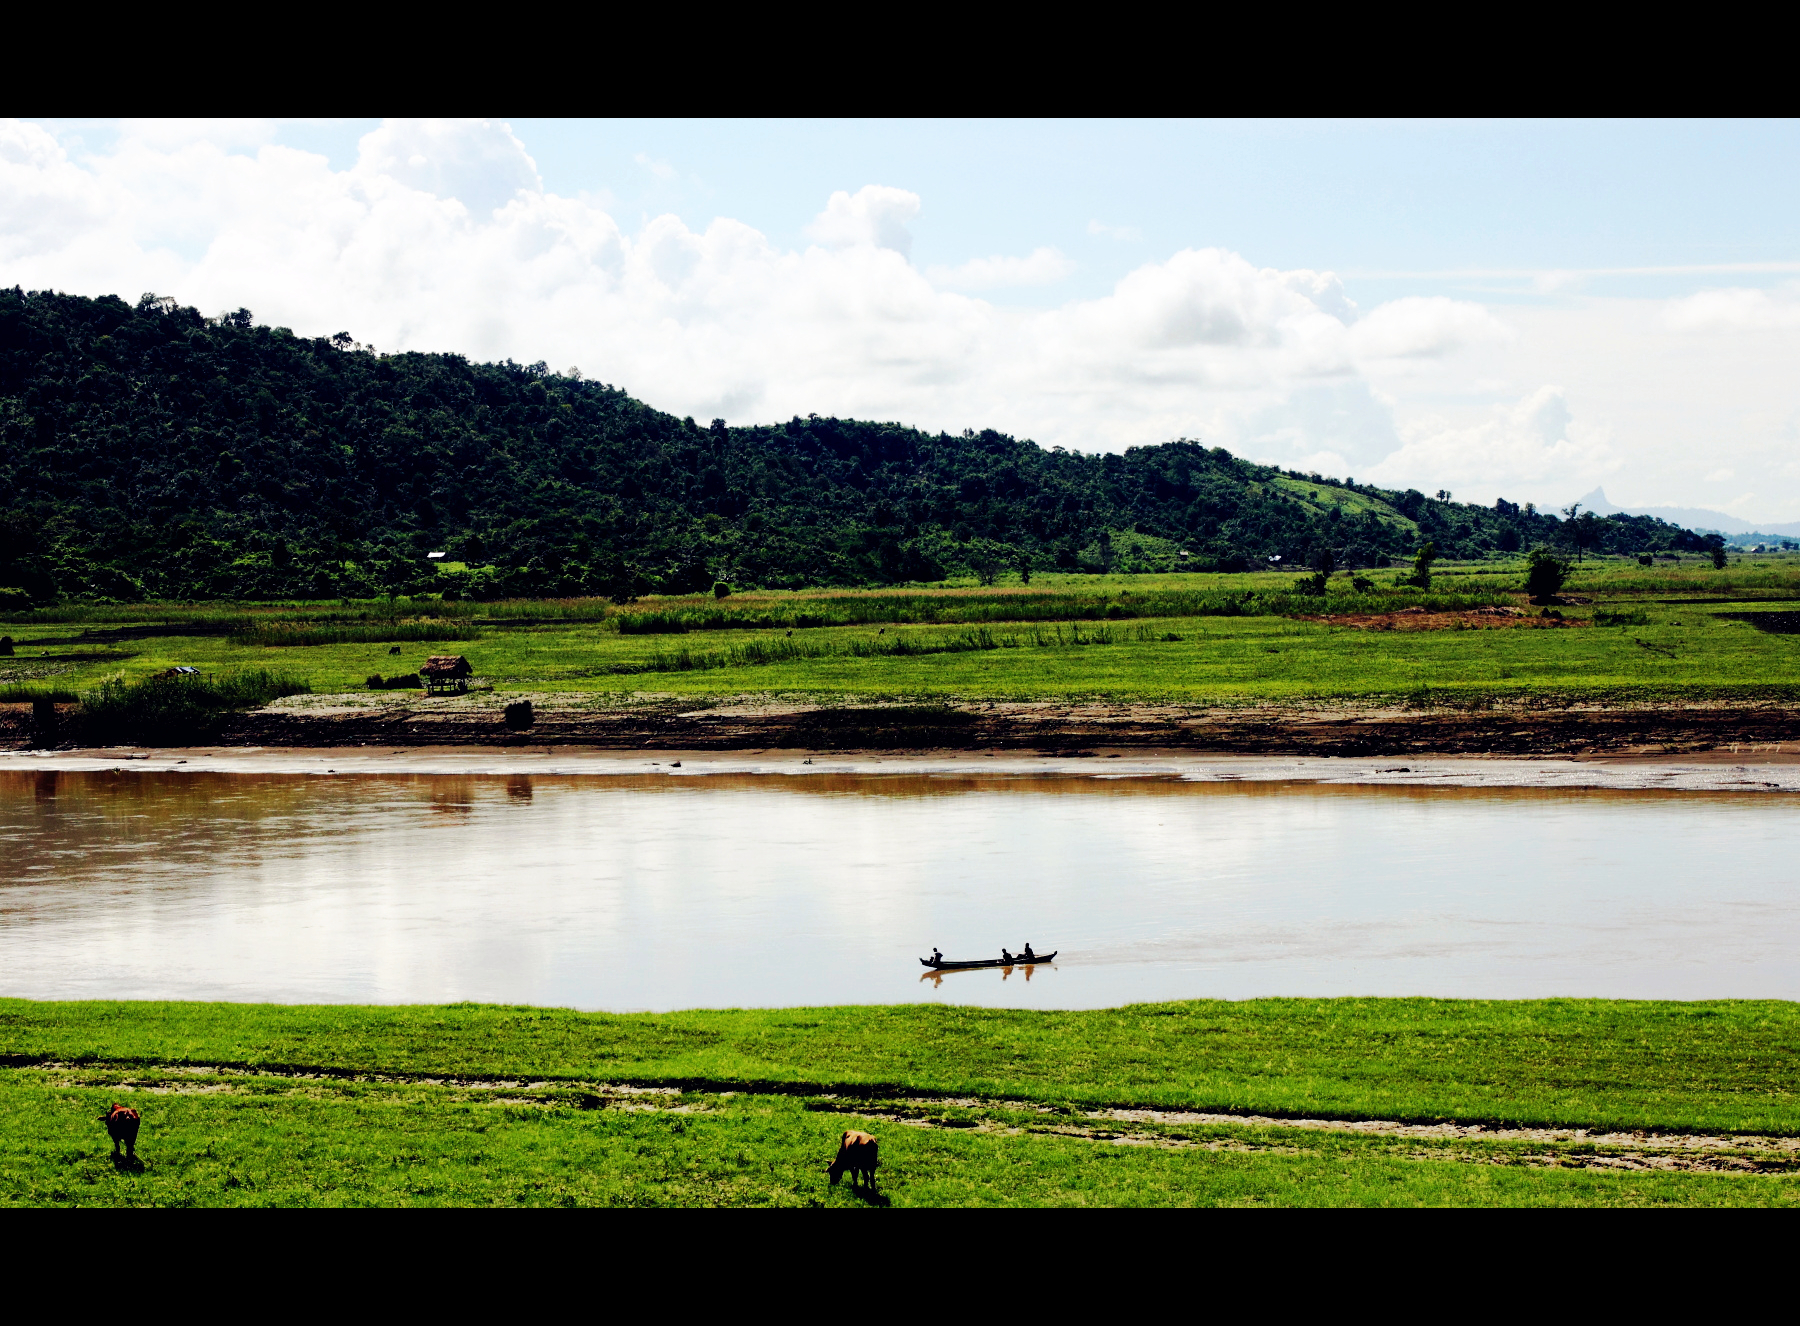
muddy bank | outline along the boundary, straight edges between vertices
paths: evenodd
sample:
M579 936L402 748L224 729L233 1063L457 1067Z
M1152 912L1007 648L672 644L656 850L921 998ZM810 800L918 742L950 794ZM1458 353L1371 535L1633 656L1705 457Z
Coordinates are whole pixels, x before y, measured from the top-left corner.
M619 705L584 695L482 696L428 699L406 696L300 696L251 713L228 716L210 746L275 748L546 747L646 751L972 751L1029 752L1075 759L1092 750L1181 752L1202 755L1401 756L1411 754L1511 756L1584 756L1800 753L1800 708L1716 702L1634 706L1588 705L1462 709L1340 704L1214 706L978 702L923 705L812 705L770 702L711 704L683 699ZM0 706L0 749L57 746L27 705ZM519 699L531 700L529 716L518 713Z
M1073 756L1086 749L1185 751L1197 754L1378 756L1414 753L1509 755L1669 754L1800 744L1800 708L1719 705L1472 710L1280 705L1217 707L1044 703L973 703L921 706L697 705L687 700L609 708L584 697L534 696L530 725L509 728L498 702L410 703L355 708L315 702L281 706L229 719L218 744L270 746L547 745L639 750L756 750L863 751L996 750Z

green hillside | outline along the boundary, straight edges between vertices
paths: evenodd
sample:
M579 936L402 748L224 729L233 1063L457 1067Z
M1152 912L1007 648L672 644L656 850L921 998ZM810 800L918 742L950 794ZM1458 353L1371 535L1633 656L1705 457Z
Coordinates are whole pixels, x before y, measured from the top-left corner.
M213 320L165 299L98 297L0 290L0 606L75 600L331 598L440 591L457 598L693 593L719 580L767 588L900 584L996 570L1207 571L1312 561L1328 550L1339 566L1384 565L1430 539L1445 557L1477 559L1545 542L1625 553L1704 548L1705 539L1647 517L1561 521L1507 501L1484 507L1263 467L1186 439L1104 456L1049 449L993 431L931 434L900 424L812 416L745 428L666 415L608 385L509 362L479 365L455 354L372 354L345 333L313 340L255 322L247 310Z

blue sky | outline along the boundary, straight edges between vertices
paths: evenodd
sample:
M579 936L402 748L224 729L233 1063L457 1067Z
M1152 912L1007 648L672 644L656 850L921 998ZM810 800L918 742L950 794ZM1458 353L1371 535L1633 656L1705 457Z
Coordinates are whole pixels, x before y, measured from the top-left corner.
M821 197L865 183L895 183L930 200L914 229L914 260L929 265L1056 244L1081 262L1068 290L1093 297L1147 258L1190 246L1223 246L1274 268L1327 267L1342 276L1353 298L1370 303L1422 291L1536 299L1527 274L1544 271L1782 264L1790 275L1800 267L1800 122L1291 122L821 122L573 121L516 119L508 121L532 153L549 191L604 198L635 220L672 210L694 225L720 215L742 220L789 248L799 245ZM323 152L342 170L355 163L357 140L376 120L328 126L291 125L279 140ZM1699 273L1594 277L1588 288L1626 295L1669 294L1690 288ZM1135 233L1124 239L1089 232L1093 221Z
M526 120L506 121L532 154L548 192L596 198L627 222L673 211L695 226L722 215L746 222L786 248L804 244L804 229L830 192L880 182L910 189L929 201L914 227L914 260L927 266L1055 244L1078 258L1079 269L1060 294L1096 296L1140 262L1184 247L1221 246L1273 267L1333 269L1360 303L1425 292L1539 301L1530 276L1548 271L1760 266L1777 270L1732 273L1733 284L1764 284L1800 266L1800 121L1195 122ZM360 138L381 123L369 120L279 123L271 141L320 153L339 171L355 166ZM1679 294L1721 274L1674 270L1664 274L1597 275L1583 284L1592 291L1634 296ZM41 121L102 151L120 136L113 122ZM1125 239L1089 231L1094 221L1132 233Z
M1704 505L1771 520L1800 516L1800 394L1793 369L1800 342L1800 127L1791 122L861 122L545 121L515 118L453 126L396 121L158 125L43 120L0 175L0 276L10 284L144 284L195 302L241 303L310 333L337 321L383 348L431 348L575 363L666 408L752 419L806 411L891 414L930 427L992 426L1091 451L1196 434L1263 458L1486 496L1564 500L1603 482L1617 502ZM92 233L61 243L32 217L62 208L85 216ZM467 211L449 221L409 206L399 187ZM405 252L406 277L364 265L384 244ZM291 287L268 268L292 261Z

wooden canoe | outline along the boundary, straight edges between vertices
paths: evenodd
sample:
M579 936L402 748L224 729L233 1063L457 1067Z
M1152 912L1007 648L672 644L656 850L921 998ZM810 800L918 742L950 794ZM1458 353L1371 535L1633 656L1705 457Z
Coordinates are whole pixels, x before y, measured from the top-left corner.
M1033 965L1049 962L1056 956L1056 951L1045 954L1037 954L1028 960L1022 957L1015 957L1011 960L1001 959L971 960L965 961L920 959L921 965L929 969L943 971Z

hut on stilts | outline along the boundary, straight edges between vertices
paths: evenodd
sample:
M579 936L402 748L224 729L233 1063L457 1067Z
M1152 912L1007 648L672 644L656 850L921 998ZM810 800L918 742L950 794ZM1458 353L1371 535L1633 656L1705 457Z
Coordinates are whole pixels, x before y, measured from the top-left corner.
M467 692L469 678L473 672L471 665L464 656L431 656L418 672L428 694L437 695Z

